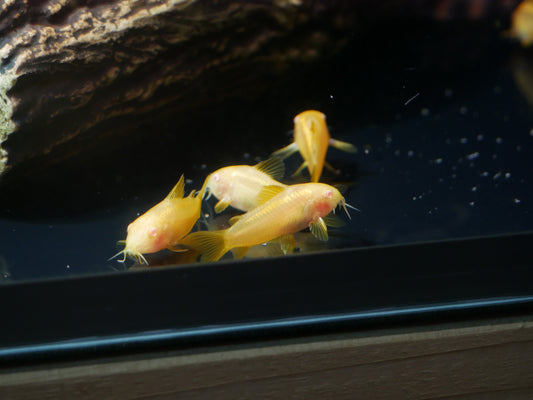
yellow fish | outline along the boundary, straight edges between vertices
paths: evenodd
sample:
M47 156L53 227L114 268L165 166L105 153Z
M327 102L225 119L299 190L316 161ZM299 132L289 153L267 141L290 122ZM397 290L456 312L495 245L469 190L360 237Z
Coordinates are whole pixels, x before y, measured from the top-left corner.
M176 251L174 247L184 236L188 234L200 216L202 197L193 190L188 197L184 198L184 176L182 175L178 182L165 199L150 209L127 226L127 237L125 241L125 248L110 259L124 254L124 258L120 262L124 262L127 256L131 256L141 263L148 264L143 254L156 252L166 248Z
M509 32L510 35L520 40L523 46L528 46L533 44L533 0L526 0L519 4L513 13L512 16L511 28Z
M257 206L257 198L263 187L271 185L286 186L276 180L282 178L284 173L284 163L278 158L270 158L254 166L242 165L225 167L217 170L209 175L206 179L201 192L207 191L208 196L213 195L219 200L215 207L215 212L220 213L230 205L235 208L242 211L249 211Z
M356 148L352 144L331 138L326 123L326 118L324 114L315 110L308 110L297 115L294 119L294 142L291 144L273 153L272 155L285 159L297 151L299 151L304 161L294 175L298 174L307 166L311 178L311 182L318 182L320 178L324 165L335 172L335 169L325 161L327 150L329 146L348 152L356 152Z
M268 242L275 239L281 242L283 253L291 252L295 244L293 234L309 227L314 236L323 241L328 239L326 224L328 214L340 204L347 212L344 198L336 188L322 183L306 183L284 187L276 186L266 186L259 196L259 205L248 213L232 218L234 223L229 229L214 231L202 231L193 233L184 238L180 243L199 251L202 255L202 261L215 261L219 259L227 252L232 249L236 258L241 258L252 246Z

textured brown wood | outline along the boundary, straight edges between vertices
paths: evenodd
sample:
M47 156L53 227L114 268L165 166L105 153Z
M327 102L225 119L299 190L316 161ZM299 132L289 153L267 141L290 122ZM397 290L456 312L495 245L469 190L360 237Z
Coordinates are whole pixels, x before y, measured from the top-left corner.
M56 163L103 144L108 136L131 133L144 122L155 124L162 115L180 115L200 104L204 105L245 90L255 93L250 81L266 87L269 82L264 75L274 76L294 63L301 63L331 54L343 43L343 34L353 21L345 10L347 1L278 0L274 1L116 0L46 0L42 1L12 0L0 4L0 168L0 174L10 167L41 157L47 163ZM43 165L41 160L32 167Z
M458 327L443 326L411 332L403 330L366 332L366 334L322 337L297 341L258 344L251 348L230 347L177 354L156 354L138 359L108 360L80 365L49 366L38 370L5 372L0 377L0 395L2 399L172 399L176 398L185 399L277 399L281 398L304 399L444 399L527 399L533 394L533 322L531 318L511 321L493 321L478 325Z

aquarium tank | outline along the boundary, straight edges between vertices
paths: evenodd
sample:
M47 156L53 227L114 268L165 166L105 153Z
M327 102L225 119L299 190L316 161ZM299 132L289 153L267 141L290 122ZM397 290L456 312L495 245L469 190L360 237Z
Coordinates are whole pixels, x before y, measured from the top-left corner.
M343 18L331 7L289 1L276 3L285 19L262 19L259 10L247 15L259 31L272 29L272 21L288 26L283 35L254 42L260 49L235 62L219 56L232 51L232 38L251 34L213 17L222 36L200 35L191 43L184 40L140 66L130 78L138 82L158 70L172 76L169 65L185 77L159 86L141 101L124 101L116 118L105 114L109 103L97 103L89 97L58 105L63 110L23 107L13 112L14 130L2 145L16 163L0 177L0 292L12 320L1 334L0 356L11 361L46 354L82 354L125 347L141 349L154 343L191 345L207 337L232 338L349 328L418 317L423 320L445 312L483 314L483 310L531 306L533 298L531 243L533 232L533 46L512 27L519 2L499 2L476 9L472 3L417 1L407 8L399 2L339 4ZM228 251L216 261L201 259L198 251L180 243L188 232L224 230L242 223L244 211L201 191L208 175L229 166L255 166L295 141L298 128L303 120L295 117L308 110L320 111L330 137L352 147L329 145L319 182L339 191L349 208L337 207L327 229L327 241L307 226L290 232L293 238L258 243L245 251ZM140 257L117 255L124 247L129 225L167 197L183 175L183 186L177 198L197 199L190 228L176 240ZM311 179L311 160L299 170L304 160L302 146L281 161L285 174L275 176L282 185L306 185ZM53 72L53 90L66 90L96 72L79 61ZM25 104L36 104L47 97L28 73L10 89ZM114 82L94 89L94 98L117 99L131 87L122 65ZM48 128L57 130L52 143L61 143L37 156L16 158L24 140L38 146ZM298 213L289 205L275 216L248 223L252 236L262 234L276 217L281 225ZM180 27L193 26L204 10L178 9ZM204 73L194 70L212 57L221 66ZM107 48L115 61L126 51L118 41ZM73 129L92 118L103 118L85 131ZM30 118L45 109L51 123ZM264 202L287 188L280 185ZM301 50L290 57L290 45ZM80 5L95 12L90 1ZM2 71L9 71L13 64L5 62ZM67 131L79 135L67 140ZM58 16L57 25L69 23Z

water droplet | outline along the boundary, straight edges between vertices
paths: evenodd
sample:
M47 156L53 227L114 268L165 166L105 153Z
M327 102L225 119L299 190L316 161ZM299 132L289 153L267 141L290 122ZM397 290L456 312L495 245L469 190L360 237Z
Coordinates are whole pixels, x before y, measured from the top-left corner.
M412 157L414 155L414 151L413 150L409 150L407 154L409 156L407 157Z
M187 178L185 181L186 184L190 184L194 183L194 180Z
M435 164L442 164L443 160L442 158L437 158L434 160Z
M470 203L469 201L469 204L472 208L475 204L475 202L471 201Z
M468 139L466 138L460 138L460 142L461 144L465 144L468 143Z
M500 171L499 171L493 175L493 179L495 179L495 180L500 178L502 176L502 172Z
M486 171L482 172L480 175L483 177L488 177L489 175L490 174Z
M329 95L330 99L334 100L332 99L334 99L334 95L332 94Z
M473 186L471 189L472 192L476 192L478 189L478 187L477 186Z
M413 196L412 199L414 202L417 198L417 196Z
M509 179L511 178L511 174L512 173L508 172L506 173L505 173L504 177L506 178L504 179Z
M484 135L482 134L478 134L476 137L477 141L483 141L484 139Z
M66 266L67 271L68 270L70 269L70 265L68 263Z
M496 143L499 144L503 143L503 139L501 137L497 137L495 140Z
M479 156L479 152L476 152L469 154L466 156L468 160L474 160L478 158Z
M514 198L513 200L514 204L520 204L521 202L521 200L517 198Z
M430 114L430 110L427 108L423 108L422 110L421 108L420 114L425 117L429 116Z
M243 158L245 159L249 159L251 155L249 155L251 154L247 152L243 154Z

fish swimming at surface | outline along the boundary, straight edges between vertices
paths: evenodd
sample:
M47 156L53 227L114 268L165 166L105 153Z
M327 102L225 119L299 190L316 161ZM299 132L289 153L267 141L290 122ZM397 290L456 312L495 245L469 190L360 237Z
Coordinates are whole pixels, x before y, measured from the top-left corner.
M184 198L184 176L182 175L178 182L171 191L164 199L128 225L124 249L111 258L124 254L123 263L127 256L131 256L141 263L148 264L143 254L156 252L166 248L177 251L175 247L182 238L189 233L200 216L202 196L193 190L188 197Z
M200 252L202 261L215 261L219 259L227 252L232 249L236 258L241 258L252 246L275 240L280 241L284 253L291 252L294 247L294 238L292 234L309 227L313 235L320 240L324 241L328 239L327 229L328 215L339 205L346 209L346 205L344 198L336 188L322 183L305 183L285 187L275 186L266 186L259 196L259 205L247 213L233 218L233 225L228 229L216 231L199 231L186 236L180 243L190 247Z
M264 186L275 185L285 187L285 185L277 181L283 177L284 171L284 163L278 158L270 158L254 166L242 165L225 167L217 170L208 176L203 186L202 194L205 190L208 196L213 195L219 200L215 207L215 212L219 213L230 206L242 211L249 211L257 206L257 197Z
M303 169L307 167L311 178L311 182L318 182L322 173L324 165L335 172L335 169L325 161L327 150L330 145L340 150L353 153L357 150L352 144L331 138L329 132L326 122L326 118L324 114L315 110L308 110L297 115L294 119L294 142L287 146L273 153L272 156L276 156L284 159L299 151L304 161L294 175L300 173Z

